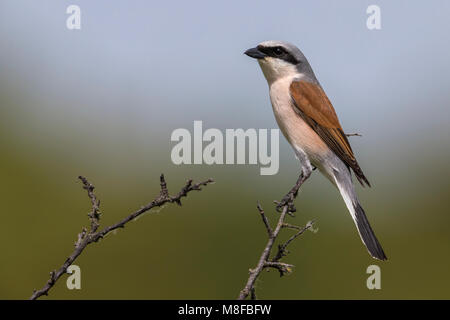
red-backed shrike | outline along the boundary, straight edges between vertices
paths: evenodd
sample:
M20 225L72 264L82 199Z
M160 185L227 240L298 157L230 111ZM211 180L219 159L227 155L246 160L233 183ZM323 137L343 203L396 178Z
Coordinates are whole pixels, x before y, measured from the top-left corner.
M310 65L301 51L290 43L278 41L268 41L260 43L257 47L247 50L245 54L258 60L260 66L269 85L270 98L277 123L288 141L293 148L301 164L302 174L304 180L309 177L314 167L318 168L338 189L354 221L362 240L372 257L382 260L388 260L371 227L356 194L352 180L351 169L362 186L371 186L357 162L347 138L340 124L334 109L327 96L316 78Z

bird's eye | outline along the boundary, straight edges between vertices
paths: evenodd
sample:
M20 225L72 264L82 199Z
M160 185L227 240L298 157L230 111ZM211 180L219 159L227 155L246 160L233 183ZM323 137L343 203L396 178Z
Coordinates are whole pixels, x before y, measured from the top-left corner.
M282 48L280 47L275 47L273 50L273 51L275 54L275 55L279 56L283 54L284 52Z

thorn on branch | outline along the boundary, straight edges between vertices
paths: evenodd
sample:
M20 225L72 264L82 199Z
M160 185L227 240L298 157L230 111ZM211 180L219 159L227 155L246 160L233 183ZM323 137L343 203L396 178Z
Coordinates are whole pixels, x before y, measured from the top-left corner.
M50 284L54 284L55 282L55 272L56 274L55 270L54 270L50 272L50 278L48 282Z
M280 274L280 277L285 276L283 275L289 274L291 273L294 266L294 265L289 264L280 262L267 262L264 264L264 268L273 268L278 270Z
M100 221L100 215L101 213L99 208L100 206L100 202L96 197L93 191L94 191L95 187L84 177L82 176L77 177L82 181L83 185L83 189L87 190L88 196L90 198L92 206L92 209L90 213L88 213L88 217L90 218L91 222L91 226L90 233L95 233L97 230L100 224L99 219Z
M348 137L357 136L359 137L362 137L362 135L358 133L352 133L348 134L344 134Z
M287 223L283 223L282 226L284 228L299 230L301 229L301 227Z
M160 196L163 200L164 199L168 198L169 195L166 182L165 179L164 174L161 174L160 177L160 185L161 187Z

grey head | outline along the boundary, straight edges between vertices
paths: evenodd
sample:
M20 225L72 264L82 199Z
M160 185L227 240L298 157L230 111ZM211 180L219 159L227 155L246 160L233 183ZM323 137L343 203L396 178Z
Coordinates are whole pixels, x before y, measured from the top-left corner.
M254 48L249 49L244 53L248 56L257 59L266 78L269 83L270 84L278 79L286 77L306 77L310 81L317 82L316 78L308 61L302 52L294 45L288 42L271 40L262 42Z

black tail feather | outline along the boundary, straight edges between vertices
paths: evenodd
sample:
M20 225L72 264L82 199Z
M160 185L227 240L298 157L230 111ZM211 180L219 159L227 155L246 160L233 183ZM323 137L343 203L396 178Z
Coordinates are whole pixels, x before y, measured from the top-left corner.
M358 202L354 207L355 208L356 222L357 227L362 240L367 248L372 257L381 260L388 260L370 225L363 209Z

